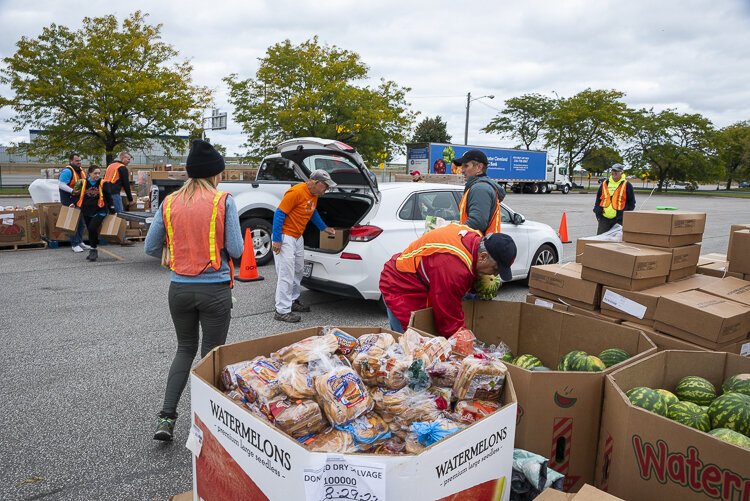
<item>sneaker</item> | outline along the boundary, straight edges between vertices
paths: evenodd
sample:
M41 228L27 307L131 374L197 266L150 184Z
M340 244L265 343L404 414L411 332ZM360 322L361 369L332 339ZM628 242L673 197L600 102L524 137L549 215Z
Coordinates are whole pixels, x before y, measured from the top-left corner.
M291 312L283 314L275 311L274 320L281 321L291 323L295 323L300 322L301 318L298 314Z
M85 250L90 250L93 248L87 244L86 244L82 242L79 246Z
M299 300L294 300L292 304L291 309L293 312L310 312L311 310L310 306L302 304Z
M93 249L93 248L89 250L89 253L86 259L93 262L94 260L95 262L98 258L98 253L97 249Z
M156 430L154 434L154 440L167 441L172 441L174 434L174 429L176 418L163 418L159 417L157 425Z
M84 250L80 245L76 245L76 246L71 247L72 251L76 253L79 253L84 251Z

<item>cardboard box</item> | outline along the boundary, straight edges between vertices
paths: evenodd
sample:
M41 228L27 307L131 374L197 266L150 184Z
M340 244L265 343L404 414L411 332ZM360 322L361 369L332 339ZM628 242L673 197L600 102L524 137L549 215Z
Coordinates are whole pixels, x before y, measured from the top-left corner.
M439 499L455 495L457 499L489 499L497 487L500 493L499 499L509 500L517 402L511 377L507 377L502 399L504 404L501 409L416 455L395 456L368 454L323 454L310 452L297 441L267 422L258 418L221 393L215 385L224 366L260 355L266 355L292 343L321 332L322 328L317 327L216 347L191 370L191 397L193 426L202 432L202 445L199 456L193 455L193 491L195 500L254 499L277 499L300 500L314 498L306 495L306 485L324 484L324 478L315 483L305 482L306 477L315 476L312 470L332 466L343 473L342 463L370 465L356 470L369 472L384 479L384 495L378 499ZM341 327L347 332L357 337L365 333L386 331L380 328ZM366 491L359 483L368 481L361 472L356 479L360 495ZM357 474L348 469L345 476Z
M575 263L581 263L585 250L585 246L588 244L594 245L609 242L606 240L591 238L580 238L576 240L576 252Z
M526 296L526 303L533 304L542 307L554 309L560 311L566 311L572 314L581 315L613 323L621 323L622 320L606 316L599 310L592 310L580 308L570 304L566 304L559 301L565 301L564 299L556 300L550 295L542 291L537 294L545 294L550 297L540 296L531 293Z
M667 351L653 355L615 371L607 376L604 391L604 404L597 460L595 485L606 492L630 500L664 500L695 501L709 499L737 500L750 497L750 451L722 441L710 435L632 405L624 392L639 386L672 390L681 378L690 375L705 377L719 389L724 380L731 375L750 372L750 359L726 353Z
M35 208L32 210L26 209L26 235L28 244L39 243L42 241L42 232L43 234L41 218L42 219L40 211Z
M603 288L601 308L603 314L644 325L653 325L654 316L659 298L664 295L698 289L714 283L720 279L703 275L696 275L685 279L668 283L655 287L639 291L631 291L607 286Z
M42 211L45 229L46 238L51 241L65 241L69 240L71 233L57 228L56 224L61 210L61 203L51 203L49 204L43 204Z
M626 211L623 215L623 231L631 233L661 235L702 235L705 229L706 213L699 212L655 210L651 211Z
M623 242L644 245L659 247L679 247L701 242L703 237L702 234L674 235L662 235L642 233L632 233L623 231Z
M538 496L533 500L538 501L617 501L621 499L606 493L586 483L577 493L567 493L550 488L546 489Z
M667 275L650 278L637 279L626 277L616 274L610 273L603 271L584 267L581 275L583 279L602 284L627 290L633 290L635 291L642 290L657 286L666 282Z
M531 267L528 282L529 290L532 294L543 293L548 293L552 299L563 298L566 302L585 309L594 309L598 307L602 287L596 283L581 279L581 265L577 263L566 263L564 264L554 264Z
M56 223L56 227L61 230L73 233L76 231L79 220L81 216L81 211L77 207L61 206L59 216Z
M729 263L728 270L735 273L750 274L750 230L741 230L732 232L732 240L728 255Z
M152 171L151 176L151 180L163 180L167 179L178 180L187 180L188 176L186 171L176 171Z
M672 350L686 350L713 351L724 352L741 355L746 357L750 356L750 339L742 340L717 347L717 349L710 349L661 332L657 331L652 327L645 326L629 322L623 322L622 325L635 328L640 328L646 335L657 347L657 351Z
M587 268L593 269L628 278L642 279L668 276L672 257L670 253L646 247L642 247L618 243L607 243L590 246L583 257L582 265L585 273Z
M225 170L222 174L222 178L223 180L234 181L242 180L243 178L243 171L239 170Z
M697 273L719 278L732 277L742 279L744 275L741 273L728 271L728 262L724 261L717 261L707 264L697 266Z
M0 213L0 246L5 245L13 245L24 244L28 242L27 233L27 212L24 210L2 210Z
M727 277L703 285L698 289L704 292L718 296L740 303L750 306L750 281L747 281L732 277Z
M329 235L321 230L320 235L320 250L339 251L343 250L348 243L349 237L349 228L335 228L335 235Z
M669 253L672 255L669 269L672 271L697 266L700 256L701 244L692 244L685 246L668 248L664 247L656 247L646 246L644 247Z
M729 261L731 257L731 249L733 241L734 232L742 230L750 230L750 224L733 224L730 228L729 238L726 257L725 261Z
M490 344L506 343L515 355L533 354L553 371L531 371L512 365L508 366L518 397L519 411L515 446L550 458L550 467L566 475L565 491L577 491L584 483L593 481L597 436L600 416L603 378L613 367L604 372L563 372L555 370L561 357L573 350L582 350L596 355L606 348L619 347L634 355L626 364L655 351L655 345L640 331L603 321L524 303L500 301L467 301L463 304L466 324L481 341ZM435 332L432 308L413 312L410 322L411 327L429 333Z
M684 279L692 276L697 273L697 264L687 268L682 268L671 271L667 277L667 282L672 282Z
M100 236L108 240L108 241L121 242L125 236L126 226L126 221L116 215L110 214L104 218L100 231Z
M703 292L694 290L665 295L659 298L654 317L656 329L705 347L712 348L718 344L725 344L747 338L750 327L750 309L745 305Z
M526 299L527 303L536 305L542 307L553 309L560 311L568 311L569 306L558 302L554 300L543 298L533 294L527 294Z

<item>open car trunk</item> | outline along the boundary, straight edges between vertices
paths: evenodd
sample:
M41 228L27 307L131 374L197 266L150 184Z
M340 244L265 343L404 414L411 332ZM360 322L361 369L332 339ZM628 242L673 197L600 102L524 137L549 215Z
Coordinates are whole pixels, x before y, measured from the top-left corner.
M325 194L318 199L317 210L325 223L330 227L348 229L360 222L365 215L369 212L374 202L373 198L369 195L360 193L356 194L339 192ZM320 250L320 231L311 221L307 226L303 235L305 249L326 252L335 253L341 250ZM343 246L348 242L344 241Z

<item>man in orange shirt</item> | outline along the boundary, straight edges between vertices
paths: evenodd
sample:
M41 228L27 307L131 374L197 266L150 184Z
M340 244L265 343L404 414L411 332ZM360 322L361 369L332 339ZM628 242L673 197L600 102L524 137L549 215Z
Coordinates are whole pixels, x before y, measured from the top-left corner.
M296 312L309 312L310 308L299 301L300 287L304 266L304 248L303 233L310 219L319 230L334 236L335 230L325 224L316 209L318 197L336 184L325 170L314 170L306 182L294 185L285 193L274 215L272 235L272 249L275 255L275 266L277 274L277 287L275 297L275 320L294 323L300 321L302 317Z

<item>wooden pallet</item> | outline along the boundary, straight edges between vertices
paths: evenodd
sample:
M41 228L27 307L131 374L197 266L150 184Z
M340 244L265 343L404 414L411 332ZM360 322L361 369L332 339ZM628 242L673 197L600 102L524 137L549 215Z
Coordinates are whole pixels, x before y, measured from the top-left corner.
M8 252L12 251L29 250L38 250L47 248L47 242L43 241L38 243L16 244L6 244L0 243L0 251Z

